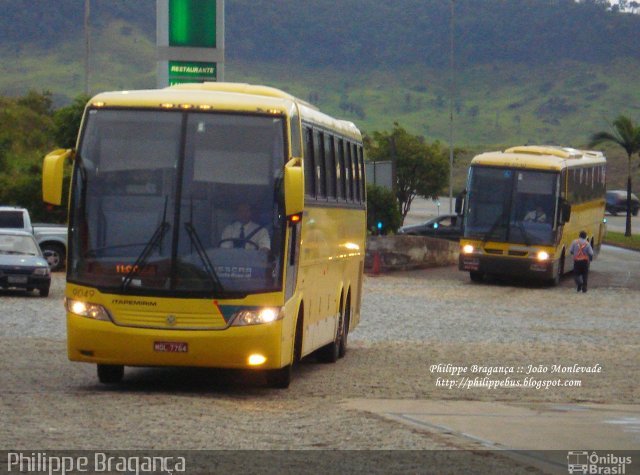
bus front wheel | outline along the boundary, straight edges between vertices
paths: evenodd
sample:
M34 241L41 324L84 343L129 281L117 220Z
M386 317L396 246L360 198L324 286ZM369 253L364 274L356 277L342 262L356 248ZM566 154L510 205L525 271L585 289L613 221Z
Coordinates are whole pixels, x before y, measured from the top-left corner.
M113 365L97 364L97 372L99 381L104 384L113 384L121 382L123 378L124 374L124 365Z
M563 276L564 272L565 258L564 253L558 263L558 267L557 271L552 279L551 278L550 285L552 286L556 286L560 284L562 276Z
M484 274L481 272L477 272L471 271L469 274L472 282L482 282L484 277Z

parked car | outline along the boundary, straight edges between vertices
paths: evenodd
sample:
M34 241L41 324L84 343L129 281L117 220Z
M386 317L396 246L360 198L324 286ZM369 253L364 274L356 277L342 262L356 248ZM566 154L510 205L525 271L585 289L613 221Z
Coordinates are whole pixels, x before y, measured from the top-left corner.
M11 206L0 206L0 229L12 229L23 230L33 234L45 257L52 271L62 270L65 264L67 248L67 225L43 224L40 223L32 224L28 210L24 208Z
M423 223L404 226L398 229L398 234L409 235L427 236L452 240L457 241L461 237L463 232L462 223L462 217L455 215L442 215L429 220Z
M45 258L48 262L51 270L54 271L62 270L66 264L67 242L68 230L67 225L61 224L51 224L35 223L33 226L33 233L42 251Z
M32 291L37 288L41 297L48 297L50 288L51 278L49 266L42 253L33 235L28 232L19 230L1 229L0 234L0 288L17 288Z
M606 192L606 202L605 211L615 216L619 213L626 213L627 205L627 190L611 190ZM632 193L631 196L631 212L634 216L638 216L640 205L640 201L636 195Z

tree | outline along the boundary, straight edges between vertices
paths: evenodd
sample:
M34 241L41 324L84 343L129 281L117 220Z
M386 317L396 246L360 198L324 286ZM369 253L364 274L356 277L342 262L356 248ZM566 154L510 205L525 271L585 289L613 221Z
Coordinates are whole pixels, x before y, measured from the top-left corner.
M438 141L431 144L425 142L423 137L410 134L403 128L395 122L393 132L374 132L371 140L365 141L369 158L375 161L390 160L394 162L396 175L395 190L396 197L399 203L403 222L409 212L413 199L418 195L428 199L435 199L447 183L449 166L447 153Z
M16 102L17 104L28 108L41 115L50 116L53 114L52 106L53 108L52 93L49 91L44 91L40 94L33 90L29 90L25 96L18 98Z
M602 131L592 135L589 144L591 148L602 144L609 143L615 144L621 147L626 151L628 159L627 200L625 236L629 237L632 235L631 228L631 201L632 185L631 166L632 154L640 152L640 127L636 126L631 119L623 115L621 115L613 121L613 132Z
M392 191L386 188L368 183L367 188L367 225L368 229L375 233L386 235L390 232L395 232L401 225L403 220L398 207L398 203ZM381 223L381 229L378 228L378 223Z
M64 148L71 148L75 147L83 113L86 104L90 97L85 95L78 95L71 105L57 110L54 115L54 123L55 125L54 136L57 146Z

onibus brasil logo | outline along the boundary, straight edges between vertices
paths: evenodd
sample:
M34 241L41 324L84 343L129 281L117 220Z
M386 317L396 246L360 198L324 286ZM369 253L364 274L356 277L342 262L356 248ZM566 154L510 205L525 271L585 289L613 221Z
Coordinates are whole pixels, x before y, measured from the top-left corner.
M569 473L607 475L622 475L626 474L626 467L632 463L632 457L628 456L619 456L612 453L599 454L594 450L591 454L587 451L569 451L567 457L567 467Z

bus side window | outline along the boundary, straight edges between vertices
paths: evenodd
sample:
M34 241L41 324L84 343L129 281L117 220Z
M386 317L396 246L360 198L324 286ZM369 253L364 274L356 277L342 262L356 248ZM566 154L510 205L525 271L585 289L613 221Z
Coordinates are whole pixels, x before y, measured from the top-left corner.
M305 139L304 144L304 164L305 186L305 195L309 197L315 198L316 194L316 168L314 160L314 140L312 128L305 127L304 132Z
M338 161L337 170L337 186L338 184L337 196L339 201L344 201L346 198L346 191L345 168L344 145L344 140L341 138L337 140L337 163Z
M335 200L337 194L336 171L335 150L334 139L331 134L325 134L325 169L327 185L326 187L327 195L329 199Z
M365 202L365 170L363 150L363 146L357 146L358 156L358 163L360 172L359 189L359 195L361 203Z
M325 177L324 152L324 134L318 131L314 131L314 154L316 170L317 196L318 199L322 199L326 198L326 181Z
M351 143L347 143L347 150L345 163L346 171L346 201L353 201L353 169L352 162L353 158L352 151L353 153L353 148Z
M353 161L354 173L354 202L361 202L360 195L360 184L361 180L360 173L360 166L359 162L358 149L357 145L354 145L354 157Z

